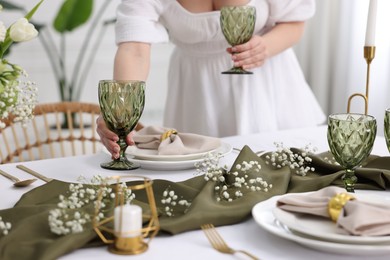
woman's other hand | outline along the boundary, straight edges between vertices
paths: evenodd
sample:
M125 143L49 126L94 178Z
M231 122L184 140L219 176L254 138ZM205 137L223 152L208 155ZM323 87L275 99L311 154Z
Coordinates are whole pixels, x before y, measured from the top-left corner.
M243 67L243 69L251 69L262 66L268 57L268 53L264 39L260 36L254 35L249 41L243 44L228 48L227 51L232 54L232 58L235 67Z
M270 31L263 35L255 35L246 43L228 48L227 51L232 55L232 59L234 62L234 66L238 67L242 66L245 69L251 69L262 66L268 58L278 54L283 51L295 45L302 37L304 30L305 22L286 22L277 24Z

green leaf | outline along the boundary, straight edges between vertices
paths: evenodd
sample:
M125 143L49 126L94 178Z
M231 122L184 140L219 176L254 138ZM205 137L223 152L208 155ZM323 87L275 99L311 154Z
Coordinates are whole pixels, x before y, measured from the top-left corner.
M69 32L73 30L87 22L90 17L92 13L93 7L93 0L65 0L58 13L54 21L53 25L56 31L60 33Z
M25 16L26 19L29 20L31 19L34 14L37 10L44 0L42 0L38 2L34 7L34 8L29 11Z

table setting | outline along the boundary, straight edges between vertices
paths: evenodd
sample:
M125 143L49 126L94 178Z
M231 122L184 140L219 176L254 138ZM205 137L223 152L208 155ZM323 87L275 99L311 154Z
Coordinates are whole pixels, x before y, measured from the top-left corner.
M303 174L286 166L279 168L278 163L272 164L279 155L275 152L282 151L286 153L303 154L306 148L296 148L280 147L275 149L275 144L265 135L226 138L222 140L234 147L242 147L236 151L232 151L220 158L222 163L233 162L229 169L236 169L243 161L256 162L261 166L248 169L244 175L248 175L246 183L261 176L264 182L259 182L257 191L242 190L242 196L235 196L237 189L235 179L228 175L223 182L213 180L213 175L207 174L218 168L209 166L199 172L200 168L174 171L158 171L140 168L132 171L137 171L137 175L147 176L153 179L153 188L159 215L160 234L151 241L147 252L136 256L141 257L152 251L155 243L199 231L202 224L211 223L218 227L232 227L252 222L258 230L265 223L258 223L258 214L256 210L263 203L267 203L268 207L275 207L276 203L275 198L284 194L313 192L324 187L334 186L343 187L341 177L343 173L342 167L327 159L332 157L329 151L309 155L311 159L310 169ZM22 243L32 245L28 254L24 251L19 257L35 255L41 259L52 250L51 254L56 254L55 258L63 256L81 247L93 248L97 245L104 249L104 244L100 241L92 228L86 229L81 233L59 236L50 232L47 217L49 212L58 202L58 196L67 194L69 183L74 183L81 169L89 169L89 175L98 172L106 176L114 175L113 171L100 168L99 161L105 161L109 156L105 151L97 155L77 158L63 158L66 172L71 174L64 179L52 172L50 165L59 159L41 161L41 165L37 162L24 163L27 167L53 179L45 183L42 179L40 186L32 186L32 190L15 199L16 205L8 208L4 207L0 211L3 221L12 220L12 227L8 235L0 240L1 252L20 252L18 243L14 244L7 241L26 240ZM363 166L355 171L360 181L356 185L357 192L373 190L381 194L389 181L388 158L371 154ZM382 256L389 251L387 245L374 246L370 244L362 246L357 251L345 250L345 244L340 244L341 249L335 249L335 253L346 255L356 252ZM171 211L164 211L168 204L161 202L167 199L167 192L173 191L191 206L171 207ZM300 134L312 131L297 130L293 131L280 132L279 136L273 133L273 140L290 139L286 136L297 136L310 141L311 137ZM310 239L305 236L305 246L315 243L320 244L313 248L324 251L324 242L318 239ZM227 186L228 198L214 187ZM11 164L0 167L8 173L18 165ZM253 149L245 145L249 140L260 140ZM81 167L73 166L65 161L84 161ZM40 241L45 241L45 252L37 250ZM323 137L326 130L325 126L317 129L318 135ZM385 138L379 138L382 152L385 145ZM255 151L262 150L269 151L258 156ZM115 171L115 173L125 177L128 173ZM303 141L291 137L292 143ZM262 239L255 234L254 237L259 243ZM30 217L17 219L14 215ZM258 254L259 259L266 254L262 252ZM257 250L248 250L247 250L256 255ZM322 143L322 149L326 148L326 144ZM266 210L261 210L262 214L268 213ZM245 250L248 246L242 245ZM204 177L209 176L209 181ZM169 217L169 212L174 215Z
M99 103L106 126L119 136L120 156L113 159L108 151L104 150L96 154L0 165L1 175L9 180L0 183L0 259L120 259L123 255L139 259L197 259L202 258L225 259L227 253L238 259L325 259L387 259L390 252L390 194L388 190L390 186L390 136L389 132L390 110L386 110L384 136L377 136L377 120L368 114L368 77L366 95L351 95L364 97L366 108L365 114L347 112L328 116L328 125L313 127L218 138L183 132L166 126L147 126L133 134L135 144L129 148L125 138L134 129L141 117L145 103L145 81L99 80ZM374 57L374 46L364 49L368 66ZM253 22L256 17L253 13L249 22ZM238 7L228 12L239 12ZM38 179L32 181L31 175Z

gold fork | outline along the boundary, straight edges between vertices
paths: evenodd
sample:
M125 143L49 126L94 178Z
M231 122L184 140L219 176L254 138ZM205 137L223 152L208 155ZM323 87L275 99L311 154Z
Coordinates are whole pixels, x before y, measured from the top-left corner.
M254 260L258 260L260 259L247 252L243 250L236 250L229 247L217 231L213 224L202 224L201 227L212 246L218 251L222 253L229 254L234 254L239 252L244 254L248 256L252 259Z

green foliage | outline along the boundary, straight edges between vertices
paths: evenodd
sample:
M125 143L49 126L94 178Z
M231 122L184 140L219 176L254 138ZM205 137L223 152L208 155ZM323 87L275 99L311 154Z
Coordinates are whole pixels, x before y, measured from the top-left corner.
M9 35L9 32L10 28L7 29L6 37L4 41L0 46L0 58L2 58L7 52L7 51L13 42ZM4 7L2 8L6 8L14 10L24 10L24 8L20 7L6 1L0 1L0 4ZM40 0L25 16L26 20L30 20L37 10L44 0Z
M54 19L51 24L43 24L33 23L36 29L40 32L39 38L49 59L53 72L58 84L60 99L63 101L68 101L79 100L87 76L99 45L107 27L115 23L115 19L111 19L106 21L102 21L103 14L107 9L108 5L116 1L112 0L104 0L96 14L93 12L95 0L62 0L62 3ZM84 25L88 25L86 33L80 41L79 51L72 72L67 71L66 64L67 59L66 55L68 33L74 31ZM0 4L6 9L17 10L27 14L25 18L30 19L39 6L44 1L42 0L29 12L24 8L13 4L9 1L0 0ZM49 26L53 25L53 29L59 36L59 41L55 41ZM5 54L5 50L0 47L0 55ZM8 49L8 42L6 44Z
M93 0L65 0L58 13L54 21L53 26L57 32L62 33L69 32L73 30L87 22L90 18L93 10Z
M4 9L15 10L23 11L24 9L23 7L16 5L15 5L10 2L2 0L0 0L0 4L2 5Z
M38 2L38 4L33 7L33 9L28 12L25 16L26 19L29 20L30 20L37 10L44 0L40 0L42 1Z

